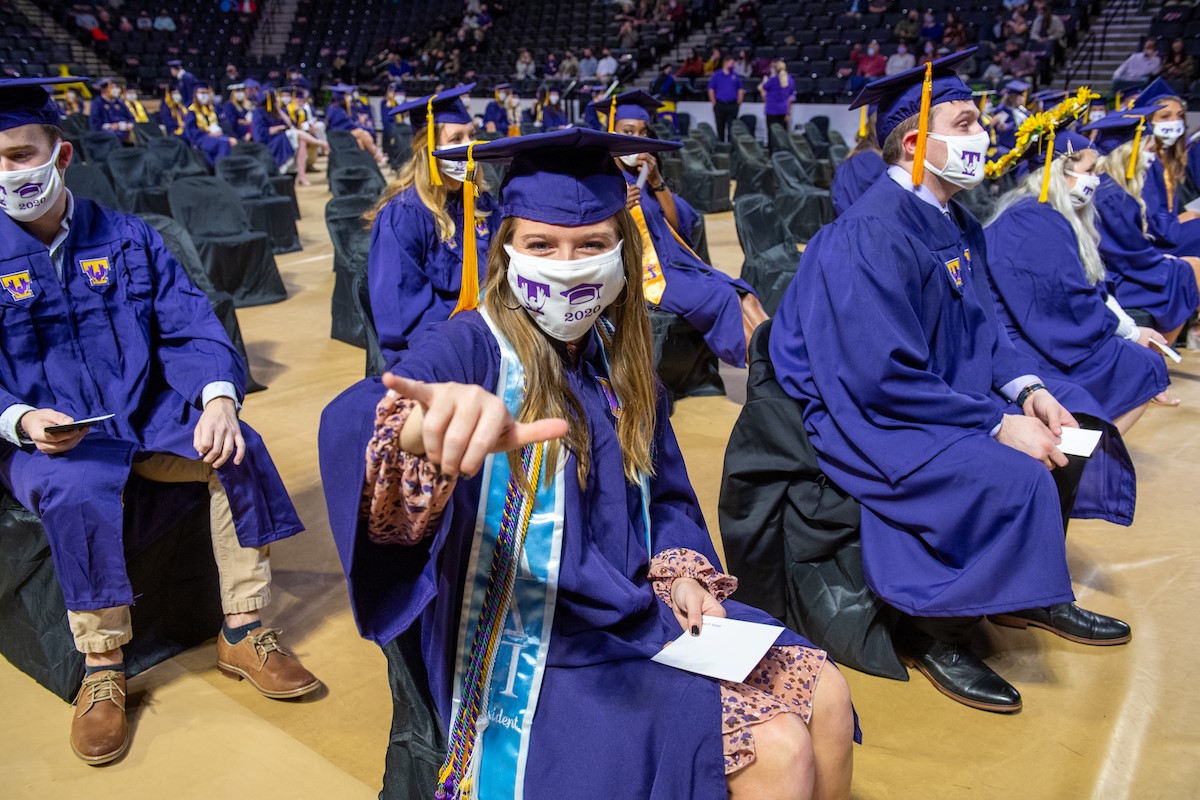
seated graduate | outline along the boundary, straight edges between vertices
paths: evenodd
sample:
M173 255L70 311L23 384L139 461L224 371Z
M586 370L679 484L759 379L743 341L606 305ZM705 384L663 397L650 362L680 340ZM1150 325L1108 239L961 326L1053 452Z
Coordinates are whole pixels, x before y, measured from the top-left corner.
M561 104L560 91L556 88L545 90L541 98L531 107L523 112L523 121L528 124L536 125L541 132L550 132L567 127L569 123L566 113Z
M1197 276L1200 271L1200 258L1192 256L1178 257L1163 253L1151 241L1141 194L1148 168L1154 156L1143 145L1145 122L1159 107L1149 106L1114 112L1081 128L1080 133L1095 133L1094 144L1102 155L1098 165L1101 182L1096 192L1097 224L1100 235L1100 253L1113 281L1115 295L1125 310L1140 309L1149 316L1151 326L1172 343L1200 305Z
M368 378L336 399L322 414L321 458L331 522L349 577L352 600L362 632L383 645L419 623L428 683L450 746L438 780L438 797L705 798L848 798L855 722L845 681L821 651L786 629L745 684L713 680L661 665L649 659L686 630L699 635L703 615L773 623L769 616L727 598L737 584L721 571L668 418L666 393L654 380L648 317L642 295L640 237L626 209L626 189L613 158L680 146L575 128L439 151L439 157L472 160L512 160L500 199L502 222L489 254L480 310L474 310L474 252L464 260L464 312L419 333L384 382Z
M1190 137L1187 147L1187 166L1186 170L1190 186L1195 193L1200 194L1200 130Z
M373 112L367 100L362 97L357 87L352 87L350 94L350 109L352 116L362 128L368 132L374 141L377 131L377 127L375 123Z
M133 115L123 102L123 82L118 79L102 78L93 86L99 91L92 100L89 117L89 123L92 130L112 132L124 143L133 144Z
M982 182L988 141L969 88L955 75L955 66L974 52L972 48L868 84L851 107L877 102L877 127L889 171L843 215L811 239L773 324L768 348L779 385L801 403L806 429L824 474L861 504L862 561L867 584L882 600L905 614L897 644L902 656L948 697L971 707L998 712L1018 712L1021 694L972 652L968 643L982 614L1004 625L1042 628L1075 642L1114 645L1130 640L1129 625L1075 606L1065 554L1064 525L1082 474L1057 447L1062 427L1079 425L1037 376L1036 363L1010 346L997 321L990 292L980 284L985 248L981 225L952 197ZM1109 499L1108 518L1130 524L1134 476L1126 461L1110 478L1119 496ZM1088 472L1110 466L1093 458ZM1121 442L1114 428L1102 437Z
M1032 114L1047 112L1056 107L1068 97L1068 91L1060 89L1044 89L1029 96L1029 110Z
M1147 232L1154 237L1154 243L1165 252L1180 256L1200 256L1200 214L1183 209L1179 191L1187 180L1188 154L1186 138L1186 103L1163 78L1157 78L1139 94L1139 105L1160 107L1149 118L1153 135L1147 138L1146 150L1156 155L1146 174L1141 196L1146 208Z
M381 127L384 143L392 137L392 127L395 122L403 122L405 118L402 114L398 116L392 113L392 109L401 104L407 102L407 96L402 84L398 81L394 81L387 84L385 88L385 93L380 105Z
M150 119L147 111L139 98L139 92L136 86L125 86L123 93L123 100L124 104L131 114L134 123L149 123Z
M484 131L491 133L498 133L505 136L514 135L510 130L509 111L509 99L512 94L512 86L508 83L501 83L494 86L494 99L487 104L483 116ZM517 131L515 135L519 135L519 121L518 119Z
M73 115L80 114L87 116L87 110L82 97L78 89L74 85L66 88L62 97L56 101L60 110L60 114L64 119Z
M857 142L846 158L836 167L831 186L832 199L835 216L839 216L843 213L885 173L887 167L882 158L880 148L875 136L875 113L864 106L861 115Z
M381 168L386 165L386 156L375 142L373 124L369 127L364 125L354 98L358 87L339 83L330 87L331 101L326 110L325 125L327 130L341 130L350 132L359 148L369 153L377 162Z
M590 101L583 112L582 126L595 130L607 130L607 126L600 117L599 110L606 95L606 87L602 85L581 87L578 93L582 97L590 93Z
M182 96L177 89L164 88L163 95L158 114L160 124L166 135L185 138L185 128L188 109L183 105Z
M317 689L320 681L279 648L278 631L261 625L260 613L270 600L269 544L303 529L261 438L236 417L246 369L203 293L195 288L155 231L136 217L107 209L65 190L62 176L72 156L72 145L62 139L56 108L41 85L63 79L0 80L0 183L12 197L18 187L34 185L38 191L18 205L10 201L0 216L0 260L4 262L0 306L0 483L43 521L76 648L85 655L86 674L75 707L69 740L76 756L93 765L119 758L129 744L122 646L132 638L129 606L134 602L122 547L122 496L131 473L153 481L206 483L211 497L212 541L218 568L225 621L217 642L217 668L275 699L296 697ZM77 430L55 431L53 427L106 414L114 416Z
M1095 222L1094 196L1099 182L1095 169L1099 154L1085 136L1047 124L1023 151L1001 160L996 174L1023 159L1032 171L1019 186L1002 197L984 232L987 244L986 267L998 317L1016 348L1035 360L1040 375L1074 382L1096 398L1122 435L1141 417L1153 397L1169 403L1165 393L1169 380L1162 352L1151 347L1151 341L1168 344L1158 331L1136 325L1108 290ZM1046 167L1047 137L1052 141L1053 159Z
M1026 105L1028 95L1031 85L1021 80L1010 80L1000 89L1000 105L991 113L992 129L996 135L992 144L1011 150L1016 145L1016 131L1029 115Z
M286 111L299 132L305 135L320 144L313 144L305 136L299 137L305 144L305 167L301 174L317 171L315 165L322 149L327 155L329 151L325 123L317 118L306 89L298 86L289 86L280 88L280 104ZM304 182L298 181L303 185L309 185L306 178Z
M255 110L252 116L252 129L254 141L266 144L282 175L294 158L297 172L296 183L302 186L308 186L312 183L306 176L310 145L319 153L328 153L330 145L301 130L292 120L281 99L272 88L266 88L263 94L263 102Z
M382 352L389 364L405 349L414 333L430 324L448 319L460 296L464 246L463 218L464 200L462 189L466 171L461 161L439 161L432 154L435 149L466 144L474 138L477 126L460 99L473 88L473 84L413 100L392 109L393 114L409 113L413 125L412 158L406 162L373 209L365 217L372 227L368 264L369 298ZM494 203L481 180L476 180L480 195L473 198L475 220L470 235L479 251L485 251L498 223L493 213Z
M220 123L219 116L213 107L213 97L210 85L205 79L196 82L192 102L187 111L184 128L184 136L191 146L200 151L210 165L215 165L216 161L230 154L238 140L226 134Z
M705 263L685 240L692 227L683 224L677 205L680 201L665 183L657 158L652 152L619 158L618 165L628 185L628 207L642 240L644 296L651 305L681 316L700 332L709 348L723 361L737 367L745 367L747 344L754 330L768 317L752 287L739 279L734 279ZM632 90L602 102L600 112L610 119L613 132L636 137L656 138L650 122L661 101L641 90Z
M253 137L252 116L256 106L248 99L244 83L237 83L227 86L228 96L219 108L219 116L222 126L227 134L239 140L249 140Z

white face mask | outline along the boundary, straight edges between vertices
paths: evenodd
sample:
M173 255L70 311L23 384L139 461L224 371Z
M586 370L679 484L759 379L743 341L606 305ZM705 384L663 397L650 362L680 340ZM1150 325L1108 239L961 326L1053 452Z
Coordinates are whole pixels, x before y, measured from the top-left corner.
M56 166L62 142L56 145L49 162L41 166L23 170L0 172L0 206L7 215L18 222L28 223L38 219L50 210L64 190L63 176Z
M1100 178L1093 175L1087 175L1070 171L1064 171L1065 175L1075 178L1075 185L1071 188L1069 197L1073 208L1079 209L1088 205L1094 200L1095 192L1100 184Z
M235 100L239 102L244 101L245 97L245 93L241 91L236 91L233 95Z
M1107 110L1105 109L1096 108L1089 111L1088 118L1089 122L1093 122L1104 118L1107 114Z
M929 138L946 143L947 150L947 161L945 167L938 169L926 158L925 167L934 174L964 189L970 189L981 183L984 178L985 157L990 141L988 133L984 131L977 134L965 136L948 136L932 133L927 134Z
M551 105L554 105L558 103L560 98L558 94L551 94L548 96L548 100Z
M1184 121L1172 121L1168 122L1153 122L1153 131L1156 138L1160 140L1165 147L1171 147L1182 137L1186 129Z
M1155 153L1143 149L1141 156L1142 165L1144 169L1149 169L1157 159Z
M202 92L196 92L195 95L195 99L198 104L203 105L208 105L210 99L210 95L206 93Z
M639 161L639 154L630 154L628 155L623 155L618 157L621 162L627 166L633 168L637 168Z
M136 94L131 93L125 95L126 102L132 103L136 102L138 98Z
M173 101L178 104L182 102L182 95L177 92L173 92L171 95Z
M586 333L595 323L605 308L614 303L626 285L621 242L611 251L587 258L565 261L520 254L510 245L503 246L510 259L507 275L510 288L537 325L549 336L563 342L575 341Z
M506 92L499 92L497 95L498 102L503 103L507 99L508 95Z
M465 181L467 170L466 161L455 161L443 159L438 159L439 163L439 167L443 175L460 182Z

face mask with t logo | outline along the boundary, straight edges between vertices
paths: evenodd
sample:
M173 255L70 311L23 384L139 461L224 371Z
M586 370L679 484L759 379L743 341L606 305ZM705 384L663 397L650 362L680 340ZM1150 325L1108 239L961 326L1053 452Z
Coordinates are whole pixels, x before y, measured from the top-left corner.
M927 134L928 138L944 142L947 148L947 161L945 166L939 169L926 159L924 163L926 169L951 183L966 189L973 188L983 181L985 157L990 141L988 133L984 131L977 134L962 136L948 136L932 133Z

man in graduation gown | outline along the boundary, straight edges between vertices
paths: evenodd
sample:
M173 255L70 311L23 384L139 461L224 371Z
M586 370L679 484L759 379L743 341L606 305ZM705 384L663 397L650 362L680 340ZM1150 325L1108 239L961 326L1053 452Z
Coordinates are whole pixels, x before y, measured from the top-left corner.
M199 150L211 166L215 165L216 161L230 154L237 143L236 139L226 134L220 123L219 115L214 107L211 89L207 82L198 82L193 95L193 101L187 110L184 128L184 137L193 148Z
M134 117L123 101L121 83L113 79L105 78L98 81L95 86L100 91L92 100L89 117L91 129L97 131L107 131L113 133L124 143L132 143Z
M1038 379L1033 361L1016 351L1001 333L980 261L986 257L980 223L950 198L981 180L988 140L968 89L952 70L972 49L935 61L926 81L924 67L889 76L866 86L853 107L878 102L877 132L889 170L849 211L811 240L772 329L769 352L781 387L801 404L806 428L825 475L862 505L861 539L865 577L875 594L906 615L901 645L904 657L946 695L971 707L1009 713L1021 709L1020 694L968 648L972 630L983 614L1004 625L1042 628L1079 643L1114 644L1130 640L1128 625L1074 606L1065 552L1063 498L1072 498L1080 475L1057 448L1061 428L1078 424ZM922 95L932 112L921 117Z
M172 80L172 88L178 90L182 98L182 102L185 107L192 103L192 96L197 86L197 80L195 76L184 68L181 60L168 60L168 65Z
M267 545L303 529L261 438L236 418L245 378L244 366L203 294L192 285L157 233L138 219L72 196L62 183L73 149L59 131L57 110L35 78L0 81L0 256L0 482L43 522L77 649L84 653L86 670L71 729L71 748L85 763L101 764L121 756L128 744L122 646L132 639L129 609L134 600L123 553L122 496L131 472L152 481L205 483L210 493L213 548L217 560L225 622L217 644L218 669L233 677L246 679L267 697L290 698L314 691L320 682L279 648L278 631L262 626L259 617L271 594ZM75 430L53 428L106 414L109 418Z

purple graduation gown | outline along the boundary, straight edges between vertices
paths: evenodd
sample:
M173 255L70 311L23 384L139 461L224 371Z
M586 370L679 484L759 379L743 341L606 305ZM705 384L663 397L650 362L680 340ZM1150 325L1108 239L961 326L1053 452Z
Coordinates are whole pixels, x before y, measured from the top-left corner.
M198 115L194 110L189 110L186 117L184 131L184 136L190 145L201 152L211 167L215 165L216 161L232 153L232 147L228 139L224 134L218 135L212 135L204 128L200 127Z
M729 276L705 263L688 248L681 245L674 237L655 193L646 186L641 191L641 204L648 229L666 279L666 287L658 307L680 316L700 332L709 348L723 361L737 367L745 367L746 343L740 303L740 294L756 294L749 284ZM637 183L637 175L622 169L622 174L630 186Z
M832 200L836 217L841 215L886 172L887 167L880 154L872 150L865 150L843 160L836 168L831 186Z
M253 113L251 119L252 136L254 141L264 144L268 147L277 166L281 166L287 163L294 155L295 151L288 138L286 131L270 132L270 128L288 123L277 114L266 111L264 107L258 107Z
M77 419L113 412L115 418L99 424L68 454L53 456L0 441L0 478L22 505L42 516L56 571L69 610L83 610L132 604L133 598L125 570L122 542L122 495L133 460L155 452L197 459L192 440L204 387L214 381L230 381L243 393L244 367L203 293L194 287L155 231L135 217L109 210L76 196L74 217L63 255L64 282L59 282L46 247L5 215L0 215L0 274L28 276L25 292L0 291L0 409L19 403L56 409ZM229 496L239 541L245 546L262 546L303 529L260 436L242 423L248 453L240 467L229 461L217 472Z
M986 266L998 316L1014 346L1035 360L1040 377L1053 376L1079 384L1100 402L1108 419L1115 418L1147 402L1170 384L1162 355L1115 335L1117 318L1105 305L1104 285L1089 285L1078 251L1075 235L1068 221L1051 206L1030 197L1009 208L986 229L987 253Z
M977 220L955 202L952 220L884 175L841 217L821 230L808 245L771 329L770 352L780 385L802 405L806 428L826 476L862 504L861 534L865 577L873 590L893 607L917 616L970 616L1044 606L1073 599L1066 559L1059 495L1049 470L1028 455L999 443L989 435L1005 413L1022 413L997 392L1005 383L1038 370L1032 360L1015 350L1002 335L980 260L984 258L984 236Z
M1155 244L1165 252L1180 256L1200 256L1200 219L1181 223L1178 216L1183 210L1177 185L1169 208L1164 164L1156 159L1147 172L1142 193L1142 198L1146 206L1147 231L1155 237Z
M1127 309L1141 308L1149 314L1154 328L1160 331L1170 331L1182 325L1200 304L1200 296L1193 271L1188 263L1165 255L1148 239L1142 227L1142 212L1137 200L1127 193L1108 175L1102 175L1095 201L1097 208L1097 227L1101 235L1100 248L1102 257L1112 277L1116 295L1122 306Z
M350 117L343 102L334 101L327 106L325 119L327 130L342 130L351 131L362 126Z
M582 405L591 440L591 468L584 489L579 488L574 455L566 461L562 563L548 657L532 732L526 778L526 796L605 800L616 797L661 800L714 800L726 798L718 682L653 663L648 658L681 634L679 623L650 587L640 491L625 479L614 419L598 380L603 365L593 332L581 351L578 365L563 365L568 384ZM384 392L378 379L368 379L348 389L324 410L320 434L320 458L331 526L347 574L352 606L362 634L383 645L420 619L430 688L443 720L449 721L463 575L469 558L482 479L459 480L436 533L414 547L370 544L358 515L375 406ZM402 357L396 372L420 380L471 383L495 390L500 350L481 316L470 311L420 332ZM670 424L664 395L660 390L654 446L656 473L650 482L653 549L691 548L719 565ZM762 612L731 600L723 603L729 617L778 624ZM776 642L780 645L812 645L788 630Z
M463 213L461 191L448 195L447 210L456 223L454 239L442 241L433 215L419 198L415 187L409 187L397 195L383 208L372 227L368 263L369 297L381 349L387 363L391 364L418 330L432 323L446 320L457 304L462 278ZM480 287L485 279L489 241L500 223L491 194L483 193L476 201L477 212L494 211L477 223L475 229Z
M90 128L95 131L107 130L115 135L121 140L131 142L133 141L133 130L121 131L103 128L105 125L123 122L134 124L134 116L121 100L109 100L101 96L96 96L92 101L90 108L89 119Z
M218 112L219 117L227 133L235 138L244 139L248 133L252 134L252 119L259 114L257 109L243 109L231 100L222 104Z

